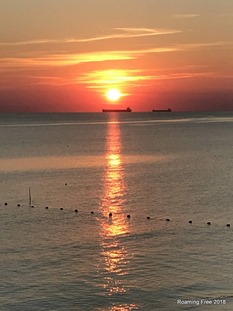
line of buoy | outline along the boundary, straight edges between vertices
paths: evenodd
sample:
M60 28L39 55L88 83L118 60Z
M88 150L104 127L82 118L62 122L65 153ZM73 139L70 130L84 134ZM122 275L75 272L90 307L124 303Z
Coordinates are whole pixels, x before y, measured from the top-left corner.
M131 215L129 214L128 213L126 217L129 219L131 218ZM231 227L231 225L232 224L228 223L227 222L226 227ZM111 211L109 214L109 218L111 218L113 215ZM171 220L170 218L166 218L166 222L170 222ZM206 224L209 226L211 225L211 223L209 220ZM148 216L145 218L149 220L152 218L149 216ZM191 224L194 222L191 220L189 220L188 223ZM18 202L17 207L21 207L21 204L19 203ZM45 209L47 210L50 208L47 206L45 206ZM78 209L75 209L74 212L77 213L78 213ZM61 211L65 209L62 206L60 209ZM6 206L9 204L6 202L3 204ZM36 206L32 205L29 207L33 208ZM89 212L92 214L94 214L94 211Z

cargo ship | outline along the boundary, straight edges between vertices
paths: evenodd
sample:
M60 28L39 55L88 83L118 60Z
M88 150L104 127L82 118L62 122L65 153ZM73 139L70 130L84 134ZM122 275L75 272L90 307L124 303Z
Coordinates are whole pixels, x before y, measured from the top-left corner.
M102 112L132 112L131 108L129 107L125 108L127 109L102 109Z
M167 109L163 109L157 110L159 109L153 109L152 112L171 112L173 111L169 108Z

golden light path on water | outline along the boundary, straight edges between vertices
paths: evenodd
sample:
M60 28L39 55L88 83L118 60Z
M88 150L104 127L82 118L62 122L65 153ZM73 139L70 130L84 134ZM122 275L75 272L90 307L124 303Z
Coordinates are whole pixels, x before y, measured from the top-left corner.
M129 225L123 210L126 196L125 197L126 187L124 177L124 169L122 161L121 148L122 150L120 128L118 123L112 121L117 121L117 114L112 114L110 118L108 125L106 141L106 167L104 177L104 187L103 196L101 204L101 209L102 217L100 217L100 228L102 257L104 262L104 268L105 272L104 277L105 282L103 286L107 291L108 295L111 296L117 293L124 293L128 290L125 285L125 280L129 270L129 262L132 255L128 253L127 248L120 244L119 236L129 233ZM125 304L123 305L114 305L108 310L115 311L138 310L137 306L134 304ZM111 212L112 216L108 217ZM109 218L108 222L105 218Z

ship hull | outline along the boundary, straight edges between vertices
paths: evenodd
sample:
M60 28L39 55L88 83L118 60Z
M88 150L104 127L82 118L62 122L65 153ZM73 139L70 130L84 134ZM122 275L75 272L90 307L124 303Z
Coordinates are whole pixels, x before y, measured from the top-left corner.
M102 112L131 112L133 111L129 108L125 109L103 109Z
M152 112L171 112L173 111L169 108L170 109L166 109L162 110L164 109L160 110L153 109Z

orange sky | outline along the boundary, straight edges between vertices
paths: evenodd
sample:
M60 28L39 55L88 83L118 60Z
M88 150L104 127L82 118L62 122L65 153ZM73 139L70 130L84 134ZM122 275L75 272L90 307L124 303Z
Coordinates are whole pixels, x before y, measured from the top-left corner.
M1 0L0 21L0 111L101 111L103 107L130 107L135 111L149 111L154 108L166 108L170 107L174 110L233 110L233 0L197 0L193 1L181 0L165 0L161 1L151 0L37 0ZM111 88L117 88L123 96L118 101L111 103L104 94Z

